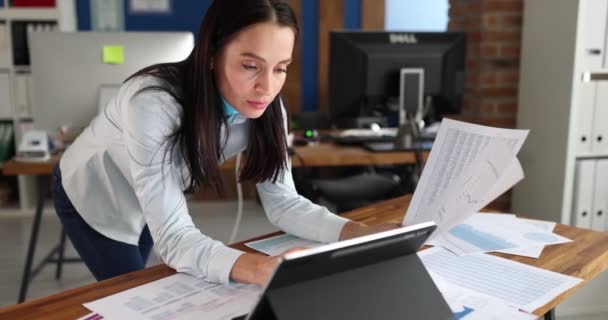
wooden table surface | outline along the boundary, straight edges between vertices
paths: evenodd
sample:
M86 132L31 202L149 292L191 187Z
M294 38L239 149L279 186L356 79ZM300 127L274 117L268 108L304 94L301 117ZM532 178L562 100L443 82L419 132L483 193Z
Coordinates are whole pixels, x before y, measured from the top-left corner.
M416 162L415 153L410 151L388 152L371 152L356 146L346 146L327 143L295 147L295 155L291 157L292 163L292 167L296 168L306 166L306 167L335 166L360 166L379 165L402 164L413 164ZM7 176L20 175L51 175L53 166L60 160L60 155L53 155L50 160L41 162L28 162L12 160L5 162L2 167L2 174ZM222 164L222 169L229 170L234 170L235 164L235 159L233 158L226 161ZM428 156L428 152L423 152L422 155L425 160Z
M597 232L558 224L555 229L556 233L574 240L573 242L559 245L547 246L539 259L528 258L503 254L493 254L505 258L541 268L584 279L582 283L564 293L538 309L533 313L540 316L554 308L564 299L608 268L608 232ZM0 309L0 319L74 319L85 315L90 312L82 304L131 288L172 275L176 272L164 264L88 285L2 309ZM398 222L402 219L411 199L410 195L400 197L343 214L347 218L372 225L387 221ZM248 240L231 246L244 251L253 252L243 244L252 240ZM280 233L255 238L259 239Z

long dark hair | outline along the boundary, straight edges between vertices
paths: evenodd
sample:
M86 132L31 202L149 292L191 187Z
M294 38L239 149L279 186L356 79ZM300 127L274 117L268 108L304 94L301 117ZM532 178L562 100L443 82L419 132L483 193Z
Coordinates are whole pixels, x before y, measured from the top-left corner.
M222 156L221 135L221 125L227 125L222 102L215 83L214 75L210 67L215 57L221 50L239 31L251 25L264 22L273 22L280 26L291 27L297 37L299 30L295 14L287 4L279 0L215 0L209 8L202 22L194 48L188 58L180 62L154 65L140 70L129 78L146 75L154 76L162 80L162 85L147 87L141 90L158 90L168 92L183 109L181 125L168 139L167 154L172 155L175 150L179 150L191 173L187 189L192 190L200 186L208 187L223 195L223 184L218 162ZM280 99L278 94L261 117L251 121L248 150L245 163L238 178L242 181L249 180L256 182L269 181L276 182L281 170L285 170L287 153L286 135Z

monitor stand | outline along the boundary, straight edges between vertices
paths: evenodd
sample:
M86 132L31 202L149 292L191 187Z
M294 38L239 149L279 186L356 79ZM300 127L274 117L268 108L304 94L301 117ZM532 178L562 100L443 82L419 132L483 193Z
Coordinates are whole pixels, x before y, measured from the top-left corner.
M423 123L422 119L424 111L423 99L424 95L424 69L420 68L400 68L399 99L399 127L395 142L395 147L401 149L411 149L414 143L419 136L421 127Z

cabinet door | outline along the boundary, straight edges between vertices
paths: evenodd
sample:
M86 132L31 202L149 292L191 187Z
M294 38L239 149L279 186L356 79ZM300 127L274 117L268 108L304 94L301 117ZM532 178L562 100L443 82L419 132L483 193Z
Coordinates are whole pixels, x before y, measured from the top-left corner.
M595 104L593 114L593 124L591 136L591 152L594 154L599 154L604 155L608 154L608 81L598 81L596 84L596 93Z
M13 114L12 109L12 104L10 90L11 86L10 85L10 78L8 73L0 72L0 119L12 119Z
M604 231L608 230L606 223L606 216L608 213L608 159L602 159L600 160L596 160L595 167L595 177L593 193L592 229L599 231Z
M605 49L605 37L608 8L608 0L581 0L580 7L581 12L580 17L581 19L578 24L578 36L582 41L576 50L582 50L583 62L583 70L590 71L601 69L604 63Z
M593 82L581 82L579 88L579 96L576 100L574 108L576 111L577 122L576 129L576 150L577 154L587 154L591 152L592 129L594 108L595 104L597 83Z
M590 229L591 227L591 215L593 196L595 160L579 160L576 164L576 171L573 202L573 215L572 220L576 227Z

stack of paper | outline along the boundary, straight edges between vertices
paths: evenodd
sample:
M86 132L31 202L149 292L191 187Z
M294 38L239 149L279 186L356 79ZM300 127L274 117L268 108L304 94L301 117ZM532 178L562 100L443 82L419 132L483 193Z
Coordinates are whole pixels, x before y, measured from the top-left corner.
M83 305L95 313L82 318L87 320L110 319L114 320L129 319L172 319L176 320L213 319L231 319L248 313L253 307L259 298L261 291L260 287L238 284L228 285L215 284L184 274L177 274L94 301Z
M429 157L403 222L405 226L433 220L439 226L432 236L435 237L446 232L456 225L462 222L510 188L524 177L521 166L516 156L528 134L527 130L500 129L444 119L441 125Z
M550 245L571 242L571 240L552 232L556 224L553 222L549 222L517 218L514 214L506 214L477 213L464 221L428 242L429 245L441 246L459 255L489 252L499 252L535 258L539 257L545 245Z

